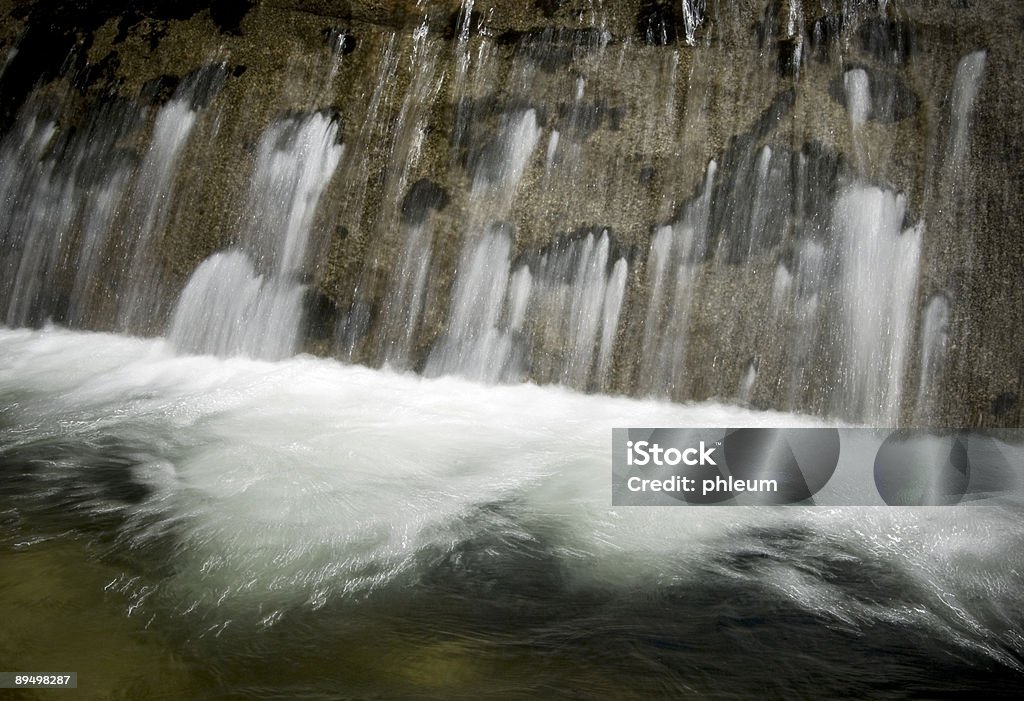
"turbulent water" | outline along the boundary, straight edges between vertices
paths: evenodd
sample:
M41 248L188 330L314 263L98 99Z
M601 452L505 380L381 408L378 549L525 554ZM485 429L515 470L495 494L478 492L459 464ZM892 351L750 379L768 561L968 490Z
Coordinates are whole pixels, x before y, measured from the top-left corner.
M612 506L612 428L638 427L1004 426L1020 425L1018 192L1019 36L1009 3L823 2L354 2L79 3L17 2L0 33L0 333L0 670L78 672L80 699L355 699L944 698L974 692L1015 698L1024 682L1024 492L991 488L1024 483L1024 449L1016 445L965 505L939 508Z
M181 698L201 688L219 698L494 698L797 695L929 696L976 687L1007 695L1024 680L1024 538L1019 497L1011 494L983 506L936 508L611 508L611 427L628 425L817 426L819 419L710 404L682 405L580 394L555 387L478 385L462 379L395 374L303 356L277 362L178 355L166 341L49 329L0 331L0 481L3 497L2 599L55 659L73 667L107 627L134 672L110 662L92 678L136 684L137 698ZM46 632L83 595L91 601L93 625ZM0 653L23 655L9 637L0 637ZM39 590L21 584L28 575L47 581Z

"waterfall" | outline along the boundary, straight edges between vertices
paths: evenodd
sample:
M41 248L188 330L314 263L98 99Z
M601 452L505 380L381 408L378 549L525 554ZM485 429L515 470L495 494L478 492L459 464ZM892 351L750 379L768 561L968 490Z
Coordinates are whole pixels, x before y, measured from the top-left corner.
M428 376L457 373L473 379L493 382L516 375L511 336L497 327L504 304L507 285L511 241L507 232L499 229L485 234L476 245L465 249L460 266L460 274L452 294L451 315L447 333L434 348L428 358L425 372Z
M393 235L395 229L402 233L401 258L394 271L393 286L383 309L383 353L385 362L392 367L405 368L411 365L418 334L422 324L432 258L433 228L429 212L444 205L447 196L427 179L410 182L410 175L422 159L427 126L428 109L433 103L438 87L437 75L439 58L436 47L432 47L427 40L429 33L424 31L415 35L413 54L414 84L404 98L394 128L388 151L397 156L388 163L385 188L392 203L401 202L400 210L394 207L380 218L377 229L384 235Z
M938 258L968 223L979 181L968 173L967 153L991 50L958 42L945 62L924 63L912 25L860 4L841 16L797 1L768 6L754 18L755 38L742 16L702 2L646 3L633 14L597 4L571 17L560 3L536 7L537 23L526 25L474 0L463 0L445 12L425 1L387 15L354 16L351 24L309 17L304 42L282 48L283 63L246 59L244 31L222 47L210 44L204 66L121 85L111 101L59 82L21 95L0 142L0 310L7 325L61 324L139 334L165 333L181 352L282 359L303 351L430 376L456 374L482 381L556 383L581 391L658 397L679 401L721 398L884 425L915 419L932 386L961 364L936 360L963 344L938 341L937 323L949 338L968 331L944 322L917 295L942 293L946 307L982 298L956 288L956 272ZM948 129L919 130L935 109L949 115ZM732 53L754 40L757 57L739 62ZM945 97L920 94L924 84L949 86ZM3 80L24 61L12 48ZM973 241L956 242L973 267Z
M584 237L543 253L536 265L531 298L534 323L531 332L534 343L559 349L552 359L551 378L574 387L587 388L596 371L598 383L603 381L610 367L618 323L623 301L625 278L628 273L628 263L621 258L611 263L611 240L606 231L596 235L592 231Z
M4 203L0 212L4 249L5 321L12 325L37 324L49 318L82 327L97 322L98 308L112 306L122 328L147 327L165 297L153 257L174 200L174 182L180 167L180 158L202 108L220 88L224 78L223 66L212 65L184 79L167 103L154 110L148 149L138 163L122 142L135 138L151 116L149 107L120 100L101 105L87 115L83 128L63 131L52 116L53 105L30 101L0 146L0 190Z
M737 398L742 402L749 402L751 398L757 374L756 366L752 361L748 366L741 381L739 389L737 393Z
M987 57L987 51L979 50L964 56L958 63L954 81L950 107L952 120L952 126L949 143L948 154L952 168L958 167L963 161L968 145L969 128Z
M303 320L302 306L310 238L318 203L340 160L343 148L337 141L337 124L326 115L316 113L307 116L287 119L270 126L261 138L243 228L236 248L212 256L199 266L185 287L171 321L169 336L174 345L187 352L226 355L243 354L258 358L281 359L295 353Z
M694 282L707 247L708 219L717 165L713 160L708 168L702 193L688 208L684 217L675 223L661 227L652 237L648 259L648 279L649 299L641 349L640 372L640 385L646 392L669 395L684 381L684 357L687 347L688 327Z
M866 71L862 69L854 69L844 73L844 88L846 92L847 104L851 122L854 128L864 124L871 113L871 97L869 81L869 77Z
M523 376L526 361L545 362L545 379L583 388L602 383L610 372L616 336L625 293L628 264L623 257L611 263L611 240L606 231L596 236L593 232L547 251L534 260L515 269L510 259L511 240L508 232L499 228L465 251L452 299L452 312L448 333L436 344L427 361L426 373L433 376L453 373L489 382L517 380Z
M844 330L843 383L840 411L854 417L881 425L893 425L898 421L904 372L913 325L913 313L916 297L918 265L922 232L918 226L902 231L906 205L903 197L872 187L853 187L840 194L834 209L834 225L842 240L842 297Z
M919 345L921 349L920 370L915 408L917 419L926 419L929 414L930 394L936 391L941 377L949 334L950 306L948 298L942 294L934 294L926 303L921 326Z
M2 229L4 321L12 325L37 324L48 318L80 322L84 314L80 301L85 288L94 282L109 237L132 170L130 161L115 149L116 142L137 127L143 116L126 104L113 104L93 114L81 132L63 136L43 105L29 104L0 147L0 225ZM76 247L75 227L84 222L81 243ZM67 290L69 271L76 271L72 291ZM64 310L68 297L77 301L72 310Z
M1012 0L744 0L264 0L117 2L16 0L0 14L0 649L13 670L78 670L84 698L463 699L1018 696L1024 677L1024 209L1024 110L1021 8Z
M173 187L182 151L196 123L196 113L192 108L190 96L180 94L160 109L156 117L150 145L139 170L127 215L129 228L124 246L125 261L124 276L130 280L128 294L119 311L119 321L122 328L145 323L162 296L162 286L155 284L156 268L148 257L152 255L153 239L165 226L170 204L173 200Z

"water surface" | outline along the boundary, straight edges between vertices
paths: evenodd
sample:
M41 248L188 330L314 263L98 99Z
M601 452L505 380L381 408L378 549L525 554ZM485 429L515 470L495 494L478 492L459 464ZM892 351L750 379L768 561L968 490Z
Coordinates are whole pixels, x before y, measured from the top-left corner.
M713 404L682 405L576 393L559 387L490 385L374 370L303 356L277 362L176 355L165 341L52 329L0 331L0 654L12 670L79 672L78 698L395 698L486 698L819 697L823 695L933 698L978 688L1009 696L1024 680L1022 511L1015 495L966 508L612 508L610 496L612 426L819 426L820 419Z

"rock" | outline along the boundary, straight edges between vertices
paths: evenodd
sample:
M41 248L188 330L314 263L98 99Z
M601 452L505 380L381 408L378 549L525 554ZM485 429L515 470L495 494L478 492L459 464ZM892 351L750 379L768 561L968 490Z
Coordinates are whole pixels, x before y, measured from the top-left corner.
M435 182L425 178L421 178L412 185L402 201L401 210L403 220L410 222L419 222L425 220L431 211L440 211L448 205L450 198L446 190Z
M685 34L685 30L680 12L677 8L678 2L667 2L663 0L645 0L641 5L637 14L636 27L636 34L646 44L658 46L672 45L677 42L681 32Z
M877 17L865 20L857 29L857 35L861 49L877 60L886 63L897 65L906 63L916 51L916 39L913 27L908 22Z

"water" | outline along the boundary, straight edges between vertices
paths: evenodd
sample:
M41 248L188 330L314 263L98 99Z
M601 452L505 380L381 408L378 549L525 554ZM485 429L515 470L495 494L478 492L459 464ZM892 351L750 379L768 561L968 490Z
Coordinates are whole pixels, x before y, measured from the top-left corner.
M938 378L941 377L948 342L950 315L949 301L943 294L935 294L929 299L925 309L924 322L921 327L921 345L924 350L921 359L920 379L918 385L918 395L916 403L919 412L926 416L929 405L929 393L934 393Z
M858 127L866 122L871 112L871 97L868 73L862 69L855 69L845 72L844 77L844 84L851 123L854 128Z
M895 685L925 694L940 673L958 688L1019 685L1021 666L1020 507L1016 494L986 506L940 509L610 508L610 428L619 425L815 426L820 420L712 404L685 405L576 394L556 387L480 385L456 378L423 379L300 356L280 363L178 355L167 342L49 329L0 331L0 394L5 398L0 439L4 502L4 601L43 601L79 621L81 601L90 601L95 626L73 627L54 639L36 622L31 636L60 660L69 660L107 620L143 669L132 673L115 664L79 684L124 683L157 668L154 656L177 660L158 674L175 686L161 693L140 680L141 698L171 697L204 686L219 696L436 698L496 694L504 698L575 694L582 697L741 693L754 689L880 692ZM24 591L17 583L46 571L47 589ZM882 661L865 651L877 646L889 651Z
M77 670L83 698L179 699L936 697L972 693L1015 697L1024 678L1024 498L1013 489L972 506L943 508L612 508L611 428L627 426L891 426L1013 422L1017 326L979 312L1012 255L1013 150L992 154L995 107L1013 105L1004 71L1017 41L971 8L887 3L557 3L421 2L362 5L343 18L257 2L235 31L202 34L223 9L181 22L111 22L81 35L93 48L4 101L0 157L0 573L0 655L8 668ZM38 37L28 30L0 68L4 87L30 79L23 57L39 55ZM101 61L113 26L121 55Z
M576 389L686 401L725 397L882 426L910 422L926 411L924 393L902 390L921 382L923 306L915 294L922 274L956 306L966 302L936 253L947 218L944 193L958 193L958 222L971 212L970 145L987 55L985 49L963 54L954 68L928 67L927 79L948 86L948 123L907 168L944 182L937 195L906 178L892 178L879 125L906 120L907 98L893 74L848 60L830 83L830 110L846 110L838 124L820 110L807 112L782 66L765 83L760 61L729 72L715 57L733 38L731 18L690 0L675 7L646 10L644 42L706 48L649 52L616 36L616 13L595 4L576 18L585 25L493 34L494 16L465 1L443 29L427 11L404 29L383 31L364 43L346 28L329 28L322 46L287 49L290 67L265 86L228 67L220 48L164 96L152 85L120 100L89 102L64 89L29 95L0 146L1 222L5 222L0 305L10 326L37 326L51 320L74 327L168 336L181 350L279 360L306 350L367 365L500 382L555 383ZM778 34L761 52L790 47L795 77L819 65L801 3L787 3L770 22ZM852 7L843 43L901 61L904 37L866 10ZM664 85L654 94L632 94L623 85ZM744 380L752 362L762 375L756 390ZM940 387L947 378L936 369L926 380ZM83 129L66 126L84 108ZM340 89L359 74L360 90Z
M327 116L316 112L309 116L287 120L270 126L260 141L243 230L238 248L212 255L196 269L183 291L172 318L169 337L176 346L187 351L277 359L295 354L303 321L303 300L312 226L321 195L339 163L344 148L336 142L337 124Z
M438 375L459 372L473 379L494 381L515 373L515 367L508 367L512 361L512 340L496 328L502 312L508 278L509 255L511 242L505 231L497 230L485 235L474 248L465 251L460 275L455 284L452 304L453 308L452 323L448 334L436 345L427 361L426 375Z
M985 67L987 55L987 51L979 50L964 56L958 63L953 85L950 107L952 126L948 151L952 169L959 168L967 152L970 123Z
M139 115L125 105L116 103L103 108L90 120L84 134L68 136L63 144L54 121L41 112L29 115L15 124L0 147L2 172L4 239L4 318L8 323L20 325L37 323L51 313L63 316L62 289L67 283L66 259L74 253L69 251L72 225L80 218L84 221L84 239L80 255L80 275L74 279L74 291L81 294L93 283L98 261L104 254L116 207L126 191L130 162L114 149L114 143L137 126ZM79 304L71 313L78 320L83 314ZM98 192L92 193L89 186L94 183ZM85 163L91 168L91 173L85 172Z
M707 245L708 212L717 165L713 160L708 168L702 193L687 209L684 218L677 223L660 228L652 238L648 269L650 292L642 351L640 382L646 391L672 395L682 382L686 367L683 361L687 347L692 291L699 261L704 257Z
M906 205L902 198L876 188L855 188L840 194L834 213L834 221L843 238L842 288L846 345L844 363L846 390L841 409L851 416L869 416L891 426L897 421L909 338L913 328L911 311L916 301L916 275L905 273L917 270L920 253L921 229L913 228L902 231Z
M183 151L196 124L197 114L224 83L224 66L213 64L184 78L167 103L157 108L120 99L96 106L87 116L84 129L61 129L58 124L62 101L71 99L67 94L32 99L0 146L0 187L5 195L0 217L4 231L4 321L16 325L35 325L52 318L77 326L151 330L168 305L166 273L157 265L158 243L173 208L175 187ZM152 119L146 150L140 159L124 144L147 129Z
M122 250L124 257L123 275L130 281L125 303L119 307L119 324L122 329L148 321L163 296L161 286L157 283L158 269L148 257L153 254L153 237L161 232L166 223L169 207L173 200L173 184L182 151L196 123L196 113L192 106L190 97L186 95L173 99L158 112L154 122L152 140L138 171L135 196L130 201L127 214L128 242Z

